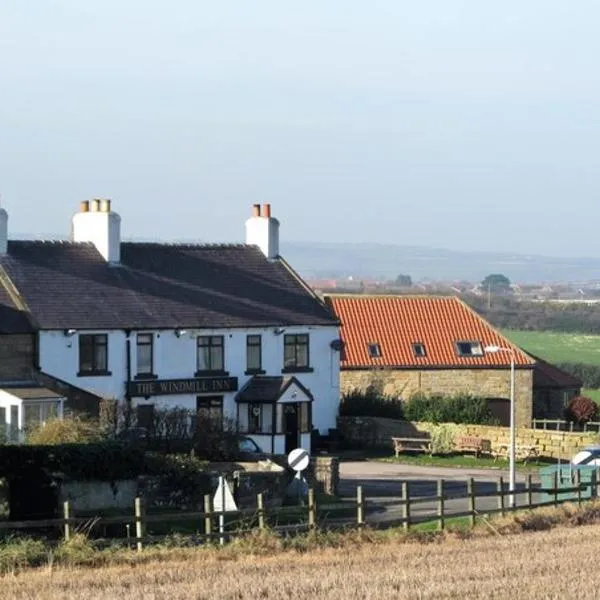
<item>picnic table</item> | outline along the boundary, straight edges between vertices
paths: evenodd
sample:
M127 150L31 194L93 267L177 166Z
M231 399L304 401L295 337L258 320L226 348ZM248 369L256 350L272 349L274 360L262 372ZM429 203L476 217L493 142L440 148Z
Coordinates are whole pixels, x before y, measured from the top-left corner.
M515 448L515 458L518 460L522 460L525 464L528 460L539 458L539 453L537 445L529 445L517 444ZM510 451L510 443L503 443L497 445L496 449L493 453L495 459L500 458L508 458Z
M427 437L391 437L396 457L398 457L400 453L405 451L420 452L431 452L431 438Z

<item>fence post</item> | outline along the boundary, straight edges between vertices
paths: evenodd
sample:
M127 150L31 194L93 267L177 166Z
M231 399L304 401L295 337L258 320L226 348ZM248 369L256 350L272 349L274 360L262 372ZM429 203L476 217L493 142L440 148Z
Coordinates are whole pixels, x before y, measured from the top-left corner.
M467 488L469 499L470 523L472 527L475 526L476 520L476 499L475 492L474 479L470 478L467 483Z
M558 506L558 476L557 472L553 472L553 478L554 498L554 506Z
M438 509L438 529L443 530L445 525L444 514L445 505L444 504L444 480L439 479L437 483Z
M308 494L308 523L309 529L314 529L316 525L316 507L314 489L309 487Z
M140 553L143 549L144 525L143 520L143 503L141 497L135 497L135 513L136 533L137 549Z
M504 482L503 477L500 477L497 483L498 503L498 508L502 516L506 515L505 514L505 507L504 486Z
M578 468L576 472L577 496L578 506L581 507L582 501L581 477L581 472Z
M265 529L265 521L264 506L264 502L263 493L258 493L257 496L258 520L258 526L260 530Z
M205 528L205 531L207 542L211 542L212 538L212 527L211 502L211 498L210 494L204 495Z
M533 488L532 475L528 473L527 478L527 505L529 509L531 509L533 502L533 493L532 486Z
M403 503L402 508L403 524L403 528L406 532L410 527L410 520L411 516L410 505L410 495L409 489L408 482L402 482L402 495Z
M66 543L70 540L70 536L71 530L69 521L70 517L70 505L68 500L63 503L63 517L65 521L64 526L64 539Z
M358 485L357 488L357 495L356 499L357 505L357 524L360 529L364 524L364 507L363 490L362 486Z
M590 496L592 499L597 497L597 468L591 471L590 476Z

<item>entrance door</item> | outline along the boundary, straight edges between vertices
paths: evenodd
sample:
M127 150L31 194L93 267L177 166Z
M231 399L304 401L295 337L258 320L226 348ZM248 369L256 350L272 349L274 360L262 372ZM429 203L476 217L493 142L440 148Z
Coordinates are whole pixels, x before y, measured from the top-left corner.
M287 454L299 446L299 429L298 406L297 404L285 404L283 418L284 422L285 444L285 452Z

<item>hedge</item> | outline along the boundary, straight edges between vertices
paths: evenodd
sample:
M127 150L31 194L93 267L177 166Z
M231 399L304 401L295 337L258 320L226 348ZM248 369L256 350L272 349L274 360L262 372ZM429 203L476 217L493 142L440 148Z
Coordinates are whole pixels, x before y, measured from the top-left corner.
M70 479L112 481L134 477L145 472L146 462L143 450L113 442L104 442L91 444L37 445L0 445L0 477L20 477L42 472L49 474L60 474Z
M497 420L493 416L490 410L486 399L467 394L460 394L452 396L414 394L405 405L404 412L406 419L410 421L420 421L436 423L481 424L497 424Z

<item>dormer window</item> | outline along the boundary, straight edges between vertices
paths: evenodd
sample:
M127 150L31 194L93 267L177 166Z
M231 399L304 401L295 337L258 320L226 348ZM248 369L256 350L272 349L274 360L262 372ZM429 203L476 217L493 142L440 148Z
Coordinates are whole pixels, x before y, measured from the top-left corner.
M422 357L426 357L426 349L424 344L420 342L417 342L412 344L413 352L415 357L419 358Z
M382 355L380 345L377 343L369 343L368 346L368 351L370 358L380 358Z
M480 342L476 341L457 341L456 344L456 349L458 356L463 357L476 357L483 356L483 352L482 347Z

